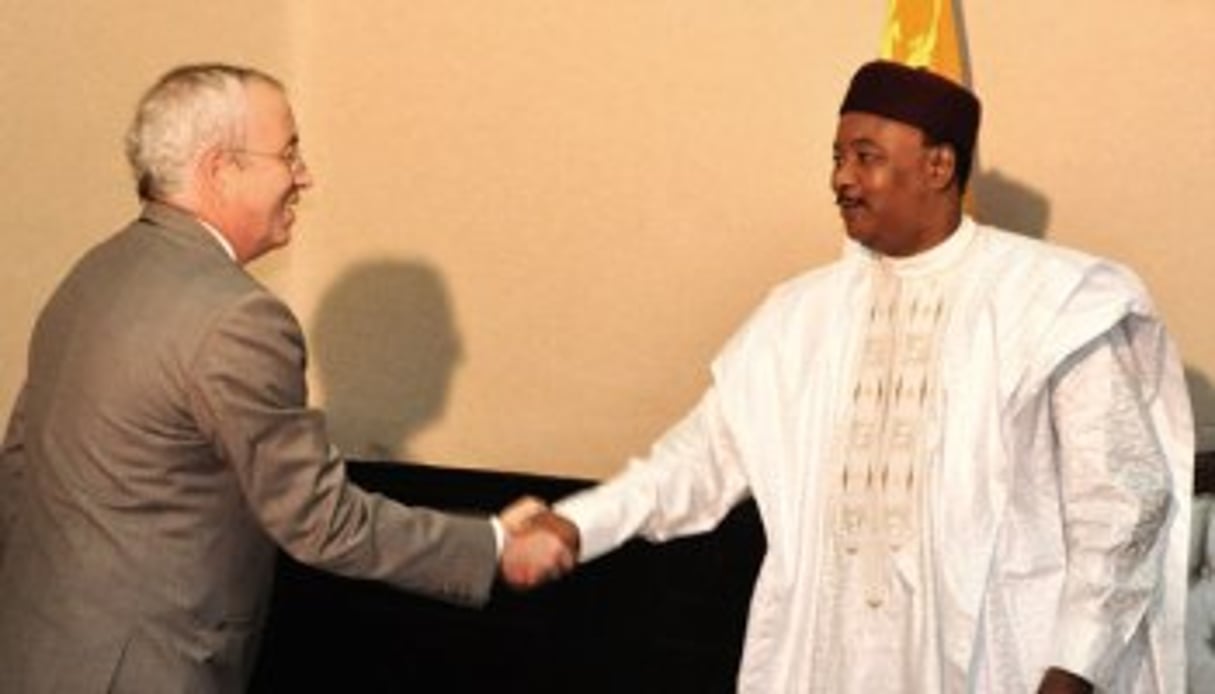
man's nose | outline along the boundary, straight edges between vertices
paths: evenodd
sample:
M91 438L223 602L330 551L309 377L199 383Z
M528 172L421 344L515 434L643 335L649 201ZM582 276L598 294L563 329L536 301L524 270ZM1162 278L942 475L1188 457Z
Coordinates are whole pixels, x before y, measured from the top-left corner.
M314 184L314 180L311 171L306 162L301 160L298 167L293 172L294 184L296 188L303 189L310 188Z
M834 164L829 182L832 191L838 194L844 189L849 186L855 184L855 178L853 169L846 159L841 159Z

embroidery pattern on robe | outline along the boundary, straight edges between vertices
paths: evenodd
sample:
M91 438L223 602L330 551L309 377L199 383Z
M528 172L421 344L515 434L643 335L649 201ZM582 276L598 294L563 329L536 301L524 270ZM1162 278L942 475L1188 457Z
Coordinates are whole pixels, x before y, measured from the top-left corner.
M811 691L902 691L918 679L914 674L938 648L925 626L933 578L925 524L927 483L941 436L938 350L949 313L949 301L959 257L930 273L900 273L896 261L874 259L871 271L872 289L851 391L837 428L827 507L828 531L824 538L821 592L825 604L815 624Z

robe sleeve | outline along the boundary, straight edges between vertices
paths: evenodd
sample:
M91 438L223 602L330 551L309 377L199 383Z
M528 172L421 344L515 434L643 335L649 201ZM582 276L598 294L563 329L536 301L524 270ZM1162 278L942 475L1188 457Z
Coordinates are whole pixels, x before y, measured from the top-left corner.
M581 561L588 561L612 550L638 533L652 542L707 531L715 527L747 492L748 484L732 439L721 411L717 391L711 387L689 414L660 438L646 457L633 459L622 473L594 488L564 499L556 505L557 512L569 519L579 528L581 539Z
M1162 443L1154 431L1140 372L1121 323L1067 359L1052 380L1051 406L1057 446L1067 565L1053 652L1054 664L1102 686L1113 673L1131 641L1161 598L1170 513L1173 502L1168 462Z

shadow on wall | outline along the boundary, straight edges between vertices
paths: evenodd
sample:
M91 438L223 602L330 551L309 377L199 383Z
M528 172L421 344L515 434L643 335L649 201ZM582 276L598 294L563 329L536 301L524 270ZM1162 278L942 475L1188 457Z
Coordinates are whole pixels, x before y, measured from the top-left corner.
M417 261L384 260L358 264L343 274L321 299L315 316L312 334L313 353L325 396L325 409L333 442L349 457L373 460L410 460L409 442L414 435L443 414L453 372L463 355L445 283L433 266Z
M1008 177L998 169L990 169L977 173L970 182L975 204L975 214L978 221L1038 239L1044 238L1050 215L1050 203L1045 195L1027 185Z
M1186 365L1185 375L1194 413L1215 412L1215 389L1206 374L1191 365ZM1197 450L1201 452L1208 451L1215 451L1215 422L1203 421L1196 416L1194 423L1195 427Z

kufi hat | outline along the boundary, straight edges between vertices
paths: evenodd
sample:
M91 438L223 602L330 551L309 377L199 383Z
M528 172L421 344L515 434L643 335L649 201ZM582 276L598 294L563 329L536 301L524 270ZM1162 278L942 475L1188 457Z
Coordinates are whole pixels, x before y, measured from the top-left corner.
M959 183L963 189L969 174L981 113L981 105L975 95L961 85L923 68L913 68L893 61L877 60L863 65L853 77L840 109L840 115L849 112L865 112L905 123L923 131L932 142L952 144L957 156Z

